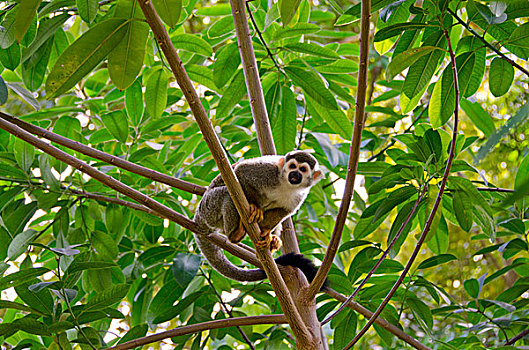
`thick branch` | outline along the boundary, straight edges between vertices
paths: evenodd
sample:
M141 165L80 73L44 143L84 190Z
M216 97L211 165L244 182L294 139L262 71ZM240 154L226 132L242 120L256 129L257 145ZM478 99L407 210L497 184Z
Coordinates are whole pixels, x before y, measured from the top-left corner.
M419 342L403 331L399 328L379 317L375 321L378 325L382 327L413 347L420 350L432 350L428 347ZM343 304L367 318L370 318L373 314L372 312L356 302L352 301L347 302L345 296L330 288L326 288L325 293L343 303Z
M195 194L200 195L204 194L205 188L147 168L117 157L111 155L54 133L47 130L21 120L5 113L0 112L0 117L35 135L45 138L51 141L73 150L93 158L100 160L136 174L181 190Z
M323 262L309 288L308 296L314 296L320 289L325 281L337 252L352 198L358 163L359 162L360 146L364 121L365 106L367 87L367 76L369 45L370 7L371 5L370 0L362 0L361 16L360 43L360 51L357 94L356 99L355 117L353 133L350 150L348 167L344 192L336 221L330 241Z
M276 151L271 131L265 103L257 65L251 39L245 8L245 0L230 0L232 14L234 21L245 78L247 85L248 95L256 128L260 150L263 155L275 155Z
M138 1L140 6L155 36L190 107L208 146L215 160L231 196L251 239L255 245L259 238L259 228L257 224L248 225L248 214L249 204L239 183L226 157L225 153L209 120L202 104L190 80L161 20L155 11L151 1ZM296 308L278 268L269 250L264 247L257 250L257 255L275 291L281 306L298 341L302 344L310 344L311 335Z
M114 350L121 350L130 349L152 343L162 341L162 340L178 336L221 328L252 325L271 324L280 324L287 323L285 315L280 314L278 315L270 315L252 316L232 318L220 320L216 320L180 327L167 331L143 337L111 347Z
M448 47L451 60L453 73L455 94L454 123L452 138L449 155L439 190L438 194L420 237L413 252L400 276L388 294L371 317L366 324L355 337L344 349L349 349L356 344L367 331L388 303L399 287L402 283L406 275L409 271L417 256L422 246L431 227L434 218L443 196L447 181L449 176L452 163L455 157L455 150L459 117L459 99L460 95L455 55L451 46L449 35L447 30L443 30L448 43Z

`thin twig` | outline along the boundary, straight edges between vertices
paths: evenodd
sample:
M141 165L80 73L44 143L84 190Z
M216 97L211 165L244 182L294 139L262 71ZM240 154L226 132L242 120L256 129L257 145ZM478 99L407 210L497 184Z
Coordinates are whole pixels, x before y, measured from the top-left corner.
M401 225L398 231L377 262L349 297L346 302L342 304L338 310L337 310L323 321L322 324L326 324L328 322L341 312L345 308L347 303L353 299L367 282L374 273L385 259L396 242L415 213L416 210L425 193L427 186L421 191L419 196L406 219Z
M181 89L191 109L206 142L215 160L232 199L254 245L259 242L260 232L259 226L255 223L251 224L248 223L249 204L239 183L228 161L212 125L195 89L186 72L180 59L160 18L156 12L151 1L147 0L138 2L145 16L147 22L151 28L166 57L177 82ZM302 344L310 344L312 337L295 306L284 281L269 249L263 247L257 249L256 253L269 279L284 313L298 341ZM244 5L235 8L232 4L232 12L236 12L246 20L244 13ZM247 68L257 70L256 66ZM250 101L253 107L255 101ZM257 129L261 128L257 124ZM267 152L271 154L276 152Z
M245 4L254 29L257 33L260 40L265 48L267 52L269 57L270 57L278 71L281 71L281 69L274 57L262 35L253 16L251 9L249 5L249 1L246 1Z
M455 98L454 119L454 124L449 156L438 194L420 237L404 269L401 273L398 279L388 294L371 317L366 324L357 334L354 338L344 349L349 349L357 343L370 327L383 310L402 283L405 277L411 268L431 227L434 218L441 201L446 185L449 176L452 163L455 157L455 150L459 117L459 98L460 94L455 57L450 41L448 32L445 28L444 33L447 40L451 60L454 79Z
M88 156L105 162L136 174L150 179L193 194L201 195L205 192L205 188L147 168L133 163L118 157L106 153L59 135L52 132L29 123L2 112L0 112L0 117L8 121L33 134L47 139L58 144Z
M369 43L370 10L371 4L371 0L362 0L361 19L361 34L359 68L354 127L351 144L347 174L344 192L336 221L330 241L323 262L310 286L307 295L314 297L321 288L326 279L335 258L341 238L353 194L356 175L359 159L360 147L364 122L365 105L366 99Z
M123 350L130 349L148 344L162 341L162 340L178 336L210 330L238 326L270 324L282 324L287 323L286 317L280 313L276 315L268 315L252 316L232 318L220 320L216 320L179 327L174 329L143 337L127 342L113 346L111 349L116 350Z
M512 189L499 188L497 187L478 187L476 188L478 191L489 192L497 192L508 193L512 193L516 191Z
M511 65L519 70L525 74L529 77L529 71L527 70L511 59L495 47L485 40L485 38L481 36L476 32L454 12L449 8L447 8L447 11L474 36L484 43L484 45L493 51L506 61Z

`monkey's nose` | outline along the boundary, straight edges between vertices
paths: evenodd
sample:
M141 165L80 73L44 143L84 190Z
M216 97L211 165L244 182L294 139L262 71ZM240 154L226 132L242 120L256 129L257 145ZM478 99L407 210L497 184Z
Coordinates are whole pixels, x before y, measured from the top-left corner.
M302 179L302 174L297 171L293 171L295 172L290 172L288 176L288 179L291 184L295 184L296 185L301 183Z

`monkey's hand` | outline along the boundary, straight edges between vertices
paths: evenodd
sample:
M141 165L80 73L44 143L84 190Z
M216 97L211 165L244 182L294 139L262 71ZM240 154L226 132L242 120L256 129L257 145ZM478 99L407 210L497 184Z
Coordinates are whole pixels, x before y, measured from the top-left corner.
M250 204L249 207L249 220L248 218L249 223L259 223L263 220L264 216L264 213L262 209L257 206L253 204Z
M274 252L272 251L278 250L281 248L282 244L280 237L274 234L271 235L270 247L270 251Z

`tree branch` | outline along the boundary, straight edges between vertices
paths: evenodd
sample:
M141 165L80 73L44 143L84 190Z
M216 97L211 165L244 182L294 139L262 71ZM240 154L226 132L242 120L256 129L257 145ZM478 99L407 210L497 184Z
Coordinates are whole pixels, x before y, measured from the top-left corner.
M364 122L364 118L367 87L367 80L369 41L370 13L371 0L362 0L361 4L360 55L359 62L358 83L356 100L355 117L353 133L350 150L348 167L344 192L336 221L330 241L323 262L309 288L308 295L314 297L321 288L329 272L338 249L353 194L356 175L359 159L360 147Z
M262 155L275 155L276 151L271 131L258 70L257 62L256 61L247 19L245 9L245 0L230 0L232 14L234 21L245 78L247 85L248 95L255 124L258 137L258 142Z
M462 25L473 35L477 38L484 43L484 45L497 54L511 65L519 70L525 74L529 77L529 71L524 68L514 61L488 42L481 36L476 32L465 22L454 12L449 8L447 6L447 11Z
M118 157L106 153L54 133L24 121L2 112L0 112L0 117L8 121L33 134L44 138L85 155L105 162L136 174L187 192L199 195L204 194L205 188L147 168L133 163Z
M398 279L388 294L371 317L366 324L348 345L344 349L349 349L356 344L367 331L388 303L399 287L402 283L406 275L411 268L431 227L434 218L441 201L446 185L449 176L452 163L455 157L455 150L459 117L459 101L460 95L455 56L450 41L448 32L445 28L444 33L447 40L449 52L451 60L454 80L455 97L454 120L454 124L450 149L449 155L439 190L438 194L420 237L404 269L401 273Z
M225 183L250 237L254 245L259 241L259 227L256 223L248 224L248 218L249 204L239 183L227 159L224 151L195 89L192 84L161 20L154 9L151 0L138 2L155 36L190 107L208 146L216 162ZM269 250L263 247L257 249L256 253L269 279L294 334L301 345L310 344L311 335L296 308L278 268Z
M114 346L110 349L117 350L123 350L130 349L152 343L161 341L168 338L209 330L230 327L253 325L272 324L280 324L287 323L285 315L279 314L277 315L268 315L252 316L232 318L220 320L214 320L206 322L179 327L171 330L143 337Z
M269 57L270 57L277 70L280 71L280 67L274 57L267 44L262 35L261 31L260 31L254 18L249 4L249 1L246 1L245 3L248 14L250 18L255 31L258 35L259 38L261 42L265 48Z
M423 350L431 350L431 348L424 345L404 332L404 331L394 325L379 317L375 321L377 324L393 334L397 337L416 349ZM339 301L344 303L348 307L357 312L363 315L365 318L370 318L374 313L367 309L360 304L356 302L352 301L347 301L345 296L339 293L331 288L326 288L325 293Z

